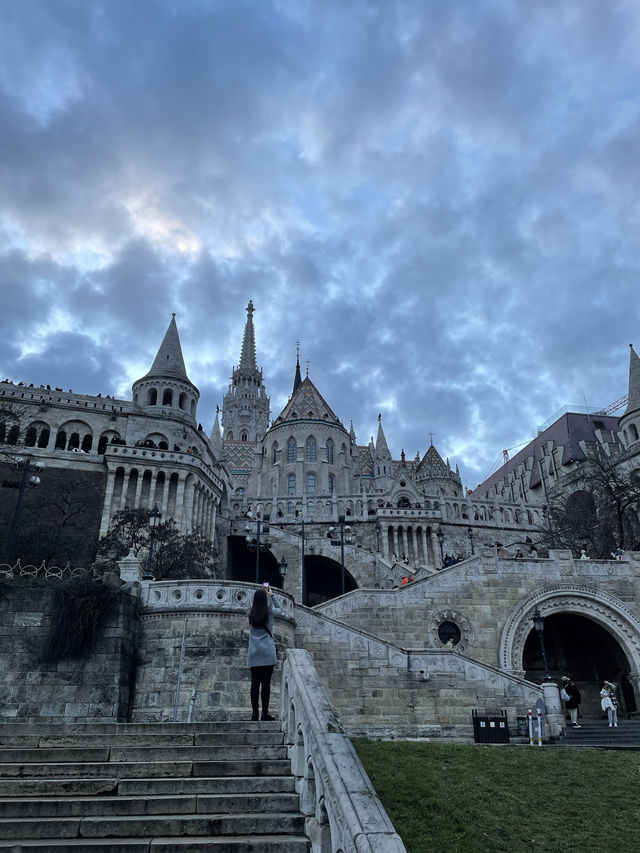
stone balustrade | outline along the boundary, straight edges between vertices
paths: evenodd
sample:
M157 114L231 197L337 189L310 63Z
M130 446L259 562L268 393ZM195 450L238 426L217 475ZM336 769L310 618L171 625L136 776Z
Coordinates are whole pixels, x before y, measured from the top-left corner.
M346 853L403 853L405 847L393 827L351 743L343 733L340 722L307 652L301 649L288 650L284 665L281 690L281 718L302 811L306 818L305 831L311 840L313 853L336 850Z

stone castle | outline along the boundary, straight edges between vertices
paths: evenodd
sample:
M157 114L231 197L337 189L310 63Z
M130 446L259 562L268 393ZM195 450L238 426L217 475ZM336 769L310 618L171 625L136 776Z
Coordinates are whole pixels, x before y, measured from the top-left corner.
M585 712L598 713L598 682L606 678L619 683L621 707L632 714L640 700L640 555L629 550L621 560L576 560L570 551L554 550L542 558L529 549L540 534L549 493L578 469L590 444L622 448L632 477L640 424L640 360L631 348L628 405L623 417L565 415L473 492L465 494L459 474L432 444L422 457L393 459L379 416L376 439L361 445L297 362L290 399L273 420L263 374L257 367L253 304L249 301L237 368L210 432L197 421L198 390L188 378L174 316L148 373L133 384L131 401L0 382L0 395L10 414L0 428L0 448L17 447L52 470L99 473L103 483L96 533L104 534L117 511L128 506L150 510L155 505L183 531L201 530L216 554L216 578L187 581L141 581L136 561L121 563L122 575L140 600L139 651L134 681L124 689L124 667L118 664L118 699L50 703L23 696L26 673L21 671L3 715L87 719L100 715L138 720L169 719L183 619L189 617L187 644L195 656L186 670L204 669L199 714L206 720L222 713L242 715L245 696L242 627L252 582L265 580L285 589L286 615L276 632L282 648L307 648L346 727L354 731L428 735L469 733L471 709L505 709L513 721L540 698L544 664L531 616L536 609L544 616L548 667L553 678L569 671L584 690ZM211 633L225 650L207 665L203 650L213 649ZM559 703L545 696L548 712L560 726Z

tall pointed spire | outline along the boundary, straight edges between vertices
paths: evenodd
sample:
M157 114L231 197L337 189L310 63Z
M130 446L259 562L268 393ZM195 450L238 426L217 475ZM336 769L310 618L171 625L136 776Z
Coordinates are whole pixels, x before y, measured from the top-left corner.
M378 455L384 455L390 458L391 455L387 443L382 424L382 415L378 414L378 429L375 448Z
M298 341L296 344L297 356L296 369L293 386L292 394L294 394L302 382L300 368L299 356L300 352L300 345Z
M251 298L246 308L247 316L243 337L239 367L244 369L257 370L255 337L253 322L254 307Z
M171 377L189 381L186 371L179 336L175 319L175 313L173 313L169 326L152 365L146 376L154 376Z
M353 424L353 422L351 419L350 425L349 436L350 434L351 442L356 445L356 435Z
M632 344L630 344L630 357L629 374L628 397L628 404L624 414L640 409L640 359L634 350Z
M220 411L219 406L216 406L216 414L213 426L210 435L210 440L217 454L222 451L222 438L219 420L219 413Z

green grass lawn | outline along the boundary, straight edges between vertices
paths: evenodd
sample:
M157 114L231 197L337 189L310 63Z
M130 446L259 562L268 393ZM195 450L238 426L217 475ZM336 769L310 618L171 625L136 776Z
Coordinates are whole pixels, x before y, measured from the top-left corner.
M353 744L409 853L501 851L554 851L578 851L616 853L640 850L640 752L627 753L590 749L566 749L550 747L449 745L418 742L387 742L353 739Z

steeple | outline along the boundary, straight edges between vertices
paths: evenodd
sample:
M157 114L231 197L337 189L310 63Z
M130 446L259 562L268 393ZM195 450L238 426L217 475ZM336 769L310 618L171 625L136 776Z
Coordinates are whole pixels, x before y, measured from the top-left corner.
M349 433L351 440L352 444L356 445L356 435L353 424L353 422L351 419Z
M246 308L247 316L243 337L239 367L246 370L253 371L257 370L255 336L253 320L254 307L251 298Z
M382 425L382 415L378 414L378 429L375 448L377 456L391 459L391 456Z
M628 404L624 414L625 415L634 411L640 409L640 359L635 352L632 344L630 344L630 358L629 373L628 396Z
M300 345L298 341L296 345L297 354L296 369L293 385L292 394L294 394L302 382L300 368L299 356L300 352Z
M219 420L219 413L220 411L219 406L216 406L216 413L214 423L210 435L210 440L217 455L221 455L222 445L222 438Z
M157 376L174 378L189 382L184 362L179 336L175 319L176 313L172 313L172 318L153 363L145 378Z

